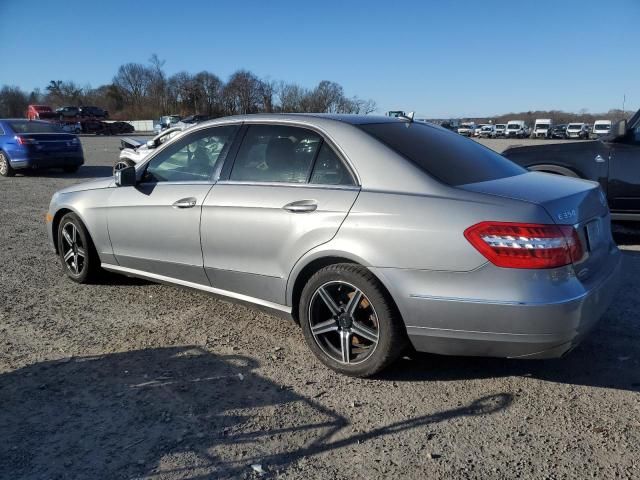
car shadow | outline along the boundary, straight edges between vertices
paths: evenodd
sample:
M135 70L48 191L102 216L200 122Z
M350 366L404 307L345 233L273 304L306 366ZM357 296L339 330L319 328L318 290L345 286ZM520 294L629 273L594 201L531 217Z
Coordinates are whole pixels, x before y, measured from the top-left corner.
M257 361L249 357L235 355L219 356L197 347L184 346L152 349L42 362L0 375L0 423L3 439L0 443L0 478L129 478L145 476L165 476L194 479L217 478L235 478L252 473L250 465L259 463L269 472L285 470L291 463L303 458L354 445L370 438L394 434L459 417L493 414L509 407L514 399L510 394L503 393L480 398L470 404L424 416L410 418L362 433L350 434L344 428L350 425L349 419L322 405L317 401L280 386L256 373ZM260 424L264 416L277 420L278 411L287 412L286 422L276 421L269 429Z

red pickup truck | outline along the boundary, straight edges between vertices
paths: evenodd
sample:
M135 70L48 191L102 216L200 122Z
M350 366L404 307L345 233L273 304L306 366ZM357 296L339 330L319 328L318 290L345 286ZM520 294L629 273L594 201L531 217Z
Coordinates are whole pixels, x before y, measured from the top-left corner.
M49 106L43 105L29 105L27 111L27 118L30 120L48 120L56 118L56 113Z

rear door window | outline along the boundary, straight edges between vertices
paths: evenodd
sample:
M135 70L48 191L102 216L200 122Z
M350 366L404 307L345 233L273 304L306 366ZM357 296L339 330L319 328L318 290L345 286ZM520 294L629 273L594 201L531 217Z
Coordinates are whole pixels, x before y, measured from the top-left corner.
M311 184L334 185L353 185L355 183L351 174L344 164L333 150L327 143L323 143L318 154L310 181Z
M240 147L230 175L230 180L237 181L261 182L306 183L322 140L317 133L303 128L277 125L250 125Z
M467 139L447 130L415 122L394 122L392 123L366 124L358 126L363 130L401 155L431 176L444 183L453 186L486 181L523 174L526 170L477 142Z

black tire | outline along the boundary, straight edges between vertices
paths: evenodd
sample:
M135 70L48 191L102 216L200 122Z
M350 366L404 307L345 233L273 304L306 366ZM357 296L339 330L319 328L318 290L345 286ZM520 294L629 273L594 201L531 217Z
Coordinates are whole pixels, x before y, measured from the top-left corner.
M68 213L62 217L58 225L58 230L57 234L58 242L58 253L64 271L69 278L74 281L80 283L90 283L98 277L100 270L100 261L90 236L83 223L75 213ZM75 242L73 242L72 228L75 228L76 232ZM71 237L71 242L65 238L64 231ZM69 259L64 258L70 251L73 252ZM75 263L77 268L72 265Z
M63 171L66 173L74 173L78 171L80 167L78 166L66 166L68 167L63 167Z
M358 377L369 377L381 371L395 361L409 345L405 327L395 306L387 291L369 270L361 266L347 263L330 265L316 272L309 280L302 290L299 308L299 317L305 339L309 347L322 363L338 373ZM332 316L326 302L319 293L320 289L334 288L339 293L343 285L363 294L355 308L364 310L351 316L353 323L347 319L347 329L338 315ZM354 355L353 363L345 362L335 358L341 354L336 350L342 347L340 331L349 332L347 352L362 352ZM374 327L368 329L376 333L377 340L368 345L368 340L355 331L356 325L363 326L363 321L374 320ZM327 318L322 322L327 323L336 322L335 330L320 334L322 338L318 340L312 331L312 323L317 328L319 324L316 320ZM316 314L318 302L321 308L326 307L325 315ZM341 344L332 350L334 356L327 352L337 344ZM340 302L340 306L348 308L348 304ZM348 301L352 298L347 295L344 299ZM343 307L341 315L346 315ZM361 355L361 360L355 355Z
M121 159L116 162L115 163L113 167L113 173L117 172L117 171L127 167L134 166L136 165L136 163L129 159L125 158L126 159Z
M15 170L13 169L7 156L4 152L0 151L0 175L6 177L11 177L15 175Z

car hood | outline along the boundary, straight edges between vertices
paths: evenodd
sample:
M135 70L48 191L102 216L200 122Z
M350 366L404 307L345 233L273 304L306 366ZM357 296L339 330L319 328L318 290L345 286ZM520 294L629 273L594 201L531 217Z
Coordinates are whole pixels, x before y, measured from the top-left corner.
M108 188L114 184L114 180L113 177L107 177L105 178L101 178L73 185L60 190L56 193L60 194L64 194L82 191L101 189Z

